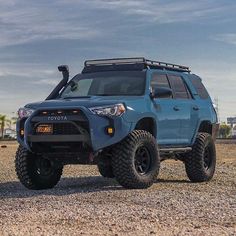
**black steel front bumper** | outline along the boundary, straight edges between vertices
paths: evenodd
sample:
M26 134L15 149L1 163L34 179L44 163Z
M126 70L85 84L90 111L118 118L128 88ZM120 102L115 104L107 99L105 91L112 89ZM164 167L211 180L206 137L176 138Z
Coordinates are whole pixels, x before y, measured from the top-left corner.
M29 118L25 118L17 122L17 137L19 143L30 151L34 151L33 146L46 144L44 146L49 146L54 143L58 146L63 146L64 143L74 147L76 144L84 149L85 148L89 148L95 152L109 146L119 142L131 132L132 124L123 119L123 117L113 117L109 119L106 117L93 114L86 108L82 107L76 107L65 108L61 107L57 109L45 108L41 108L35 111ZM55 135L56 134L43 134L43 135L35 133L35 127L40 124L54 124L62 124L69 123L75 125L75 129L79 129L79 133L67 133L68 129L64 129ZM56 120L49 119L47 115L43 116L39 116L39 112L43 111L48 110L49 112L57 110L63 111L64 110L68 110L75 109L81 111L80 116L79 114L71 116L67 114L67 120L60 121ZM115 132L114 135L109 135L106 128L111 126L114 128ZM24 130L23 134L21 134L21 130Z
M28 141L31 142L84 142L89 143L90 141L88 136L86 135L29 135L28 137Z

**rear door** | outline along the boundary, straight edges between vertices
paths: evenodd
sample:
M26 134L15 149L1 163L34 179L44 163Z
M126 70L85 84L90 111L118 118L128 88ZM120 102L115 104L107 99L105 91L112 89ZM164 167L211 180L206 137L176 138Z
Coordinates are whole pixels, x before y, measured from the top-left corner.
M196 105L195 100L193 99L191 94L183 78L179 75L168 75L168 77L171 87L173 91L173 99L176 101L174 109L178 111L178 120L180 124L179 132L177 136L177 144L182 145L189 145L191 142L194 133L198 118L198 109L199 109Z

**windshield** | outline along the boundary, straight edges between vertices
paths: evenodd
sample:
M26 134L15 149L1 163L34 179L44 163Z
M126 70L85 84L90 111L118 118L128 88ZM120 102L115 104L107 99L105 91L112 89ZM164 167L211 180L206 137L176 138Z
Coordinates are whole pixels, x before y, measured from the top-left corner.
M61 98L72 98L88 96L136 96L144 94L145 84L145 72L100 72L98 73L80 74L73 78L68 84L65 88L60 95Z

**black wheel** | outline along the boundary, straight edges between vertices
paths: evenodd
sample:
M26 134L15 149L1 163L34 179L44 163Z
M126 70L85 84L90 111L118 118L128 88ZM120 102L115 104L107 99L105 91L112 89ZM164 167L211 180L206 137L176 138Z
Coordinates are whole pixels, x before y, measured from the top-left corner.
M123 187L130 188L147 188L153 184L156 179L159 172L160 163L160 159L157 144L155 138L151 134L146 131L142 130L135 130L127 136L123 141L116 145L113 149L112 164L113 172L117 180Z
M20 181L26 188L35 190L46 189L54 187L59 181L62 174L63 168L64 167L56 168L55 169L50 160L49 160L39 155L34 154L30 152L21 146L20 146L17 151L16 153L15 164L16 173Z
M106 178L114 178L114 176L111 163L111 159L112 153L109 151L103 151L100 155L99 153L97 168L98 166L98 169L101 175Z
M195 143L193 146L192 150L189 154L185 159L184 161L185 163L185 167L188 178L193 182L200 182L209 181L213 176L215 171L216 161L216 156L215 145L213 140L210 134L206 133L199 133L197 136Z

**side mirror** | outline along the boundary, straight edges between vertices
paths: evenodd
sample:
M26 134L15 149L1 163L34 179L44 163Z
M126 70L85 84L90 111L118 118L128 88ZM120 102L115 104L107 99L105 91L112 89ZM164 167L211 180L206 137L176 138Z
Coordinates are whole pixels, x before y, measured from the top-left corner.
M170 98L172 95L172 89L164 87L154 87L152 93L151 92L150 96L152 99L157 98Z

